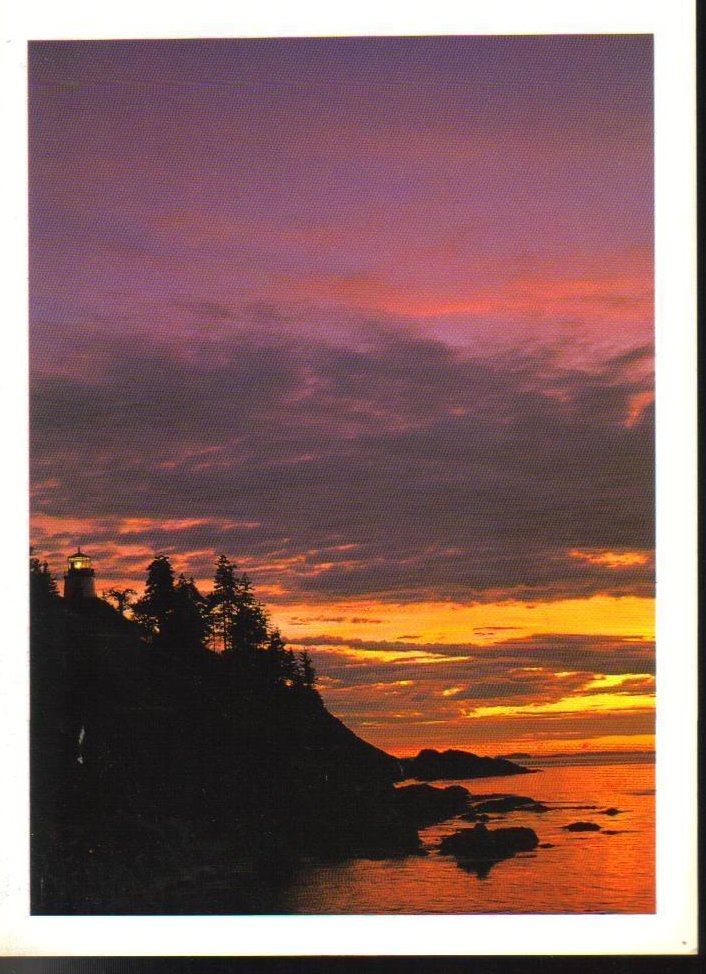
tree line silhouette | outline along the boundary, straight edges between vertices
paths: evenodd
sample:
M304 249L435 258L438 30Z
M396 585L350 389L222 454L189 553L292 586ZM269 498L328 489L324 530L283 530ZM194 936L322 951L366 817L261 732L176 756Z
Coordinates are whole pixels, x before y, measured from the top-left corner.
M143 640L157 651L195 653L207 648L216 652L235 669L239 669L258 681L291 688L315 689L317 677L310 654L304 651L296 654L286 647L279 630L270 626L266 610L256 598L247 573L237 574L237 566L223 553L216 561L212 592L202 595L193 579L180 574L177 578L168 556L157 555L148 567L144 594L138 599L134 589L110 588L104 594L124 617L128 610L141 630Z
M238 575L236 565L225 555L220 555L216 562L212 591L203 596L192 579L182 573L177 577L167 555L157 555L147 567L144 595L139 598L133 588L110 588L103 593L103 599L113 603L122 617L130 612L144 643L160 653L191 654L197 655L208 649L221 655L231 669L247 671L259 681L282 687L315 690L317 675L310 654L305 651L296 654L287 648L278 628L271 626L265 609L255 596L248 574ZM42 561L30 550L30 597L33 608L40 613L45 612L48 604L59 597L58 587L46 561Z

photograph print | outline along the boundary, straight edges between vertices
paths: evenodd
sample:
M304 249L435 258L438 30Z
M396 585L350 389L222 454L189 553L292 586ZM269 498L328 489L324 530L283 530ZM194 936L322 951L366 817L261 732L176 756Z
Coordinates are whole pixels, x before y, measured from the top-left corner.
M32 915L652 914L655 910L653 43L649 34L34 41L29 44L31 614L31 911Z

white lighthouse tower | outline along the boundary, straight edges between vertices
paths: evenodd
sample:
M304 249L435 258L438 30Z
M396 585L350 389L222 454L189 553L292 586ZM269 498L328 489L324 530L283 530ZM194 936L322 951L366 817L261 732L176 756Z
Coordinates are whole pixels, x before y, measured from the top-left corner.
M68 600L78 600L88 598L96 598L95 583L95 574L90 557L81 551L80 545L76 553L68 557L68 567L64 577L64 598Z

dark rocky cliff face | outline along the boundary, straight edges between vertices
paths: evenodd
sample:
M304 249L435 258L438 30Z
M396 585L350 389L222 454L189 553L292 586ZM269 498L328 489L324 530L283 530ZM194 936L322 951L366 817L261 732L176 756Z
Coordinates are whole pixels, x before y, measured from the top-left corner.
M418 849L417 830L397 812L392 784L400 776L399 761L362 740L327 711L316 690L258 683L257 669L204 650L166 653L143 644L138 628L98 598L74 605L58 598L48 607L33 607L31 632L32 736L32 908L35 913L170 912L276 912L277 887L303 856L382 856L407 854ZM193 879L207 871L212 884Z

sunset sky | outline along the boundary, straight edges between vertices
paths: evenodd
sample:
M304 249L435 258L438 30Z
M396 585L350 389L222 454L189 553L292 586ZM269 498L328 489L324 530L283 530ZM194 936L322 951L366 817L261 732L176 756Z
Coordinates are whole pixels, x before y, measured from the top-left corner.
M654 584L652 42L647 35L37 43L30 45L30 148L32 541L58 575L78 543L94 557L99 591L114 584L142 589L146 565L159 552L208 590L216 556L224 551L246 572L292 648L311 651L327 706L367 740L399 754L452 745L483 753L652 747L654 699Z

